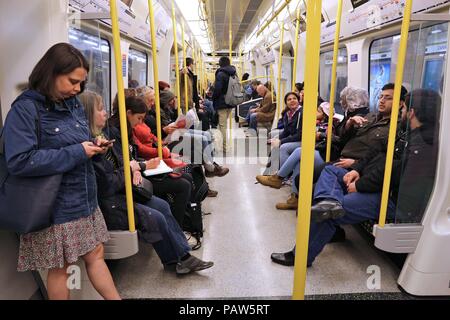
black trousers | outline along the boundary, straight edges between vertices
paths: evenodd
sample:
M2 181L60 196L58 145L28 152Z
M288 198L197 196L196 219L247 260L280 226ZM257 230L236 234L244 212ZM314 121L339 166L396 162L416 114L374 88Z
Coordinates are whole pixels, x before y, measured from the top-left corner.
M175 218L180 226L181 228L183 225L183 220L186 213L187 204L190 201L192 189L192 184L190 176L184 173L181 177L177 178L173 178L166 174L163 178L157 177L150 178L151 183L152 182L155 195L165 200L170 204L172 213Z

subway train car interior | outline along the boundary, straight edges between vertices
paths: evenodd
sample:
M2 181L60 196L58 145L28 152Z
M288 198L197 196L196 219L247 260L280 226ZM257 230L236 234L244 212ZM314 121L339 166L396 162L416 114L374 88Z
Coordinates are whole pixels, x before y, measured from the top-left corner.
M215 299L322 300L326 299L401 300L450 298L450 150L446 147L450 142L450 108L450 65L448 59L450 4L448 0L17 0L0 2L0 140L0 300Z

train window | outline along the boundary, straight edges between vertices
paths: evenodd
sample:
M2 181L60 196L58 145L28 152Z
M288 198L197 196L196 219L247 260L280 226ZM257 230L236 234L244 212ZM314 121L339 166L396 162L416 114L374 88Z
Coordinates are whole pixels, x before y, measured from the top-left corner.
M148 55L144 52L140 51L130 48L129 53L129 70L128 75L129 83L133 82L139 86L143 86L147 85L148 81L148 75L147 71L148 67Z
M320 58L320 86L319 88L320 96L327 101L331 100L330 99L331 81L332 74L333 56L333 51L329 51L321 53ZM336 89L335 104L337 108L339 106L340 96L340 92L347 86L348 80L348 59L346 46L339 49L338 54L337 76L336 80L337 82ZM339 109L336 111L339 112Z
M110 78L111 58L111 50L109 42L105 39L99 37L90 33L73 28L69 28L69 39L70 43L81 51L89 62L90 70L86 88L99 94L103 97L106 110L109 112L111 102L110 98L111 86Z
M448 25L445 23L414 30L409 33L407 53L407 61L411 61L416 63L406 63L403 82L411 85L408 90L416 88L426 88L435 90L442 94L443 87L444 67L444 62L446 58ZM395 81L395 75L398 47L399 49L400 35L397 35L375 40L371 43L370 53L369 83L370 105L371 111L376 112L377 104L377 98L381 89L384 84Z
M405 66L403 84L412 94L407 109L412 108L421 125L418 127L418 122L405 123L406 126L402 126L406 135L407 147L402 157L400 182L396 199L397 206L395 219L397 223L418 223L422 220L433 189L436 173L437 160L439 149L439 137L441 101L443 95L444 71L446 62L447 40L448 25L446 23L421 28L410 32L407 51L407 61L409 61ZM381 88L385 83L394 82L398 48L400 39L399 35L374 41L371 48L370 63L370 81L371 107L376 109L376 99Z

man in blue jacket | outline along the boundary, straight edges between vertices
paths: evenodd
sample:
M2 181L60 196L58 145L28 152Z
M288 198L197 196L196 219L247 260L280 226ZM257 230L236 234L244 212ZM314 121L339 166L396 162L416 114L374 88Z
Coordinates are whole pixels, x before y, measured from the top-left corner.
M220 68L216 71L215 76L215 81L213 97L212 96L214 109L217 111L219 119L219 129L222 135L223 141L223 151L226 152L227 150L227 126L228 120L232 110L236 106L230 106L225 103L225 96L228 88L229 78L236 75L236 68L230 64L230 59L227 57L220 57L219 64Z

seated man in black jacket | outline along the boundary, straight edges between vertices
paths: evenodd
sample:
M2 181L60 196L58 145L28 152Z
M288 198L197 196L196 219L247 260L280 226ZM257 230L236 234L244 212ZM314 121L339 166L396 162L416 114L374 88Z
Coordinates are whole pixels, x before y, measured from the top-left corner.
M311 266L316 257L333 236L337 226L344 224L354 224L369 220L376 220L379 214L385 167L386 150L380 151L374 150L353 166L351 171L331 165L326 167L322 173L315 187L313 203L315 203L311 209L311 222L307 265ZM412 107L406 112L405 106L401 110L402 126L396 140L389 201L388 206L388 217L394 217L397 197L402 170L408 167L408 162L423 163L417 160L418 157L430 159L430 149L433 145L435 132L434 126L437 112L441 103L439 94L430 90L415 90L406 97L406 105ZM293 265L295 249L289 252L272 254L272 261L285 265ZM407 133L401 130L405 125L408 119L411 131ZM405 153L407 162L402 162L402 157ZM424 195L421 199L427 201L428 197Z

